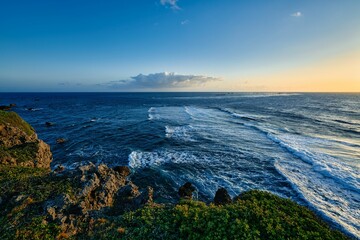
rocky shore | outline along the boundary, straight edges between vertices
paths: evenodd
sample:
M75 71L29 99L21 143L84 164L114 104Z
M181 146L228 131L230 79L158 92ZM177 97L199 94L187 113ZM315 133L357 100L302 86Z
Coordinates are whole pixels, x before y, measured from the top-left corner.
M67 169L60 166L51 171L52 154L48 145L38 138L33 128L15 113L0 110L0 239L144 239L314 239L348 239L342 233L331 228L308 209L289 200L278 197L270 193L256 190L244 193L232 199L224 188L217 190L213 203L209 205L192 199L193 192L197 189L190 183L185 183L178 191L180 200L178 204L157 204L153 197L153 188L146 186L137 186L131 182L131 170L126 166L119 166L112 168L104 164L96 165L90 163L74 169Z

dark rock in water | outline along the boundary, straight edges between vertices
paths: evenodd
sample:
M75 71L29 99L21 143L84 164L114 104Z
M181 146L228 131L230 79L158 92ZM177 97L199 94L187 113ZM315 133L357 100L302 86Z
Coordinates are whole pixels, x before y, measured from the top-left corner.
M216 193L214 199L215 206L216 205L223 205L232 203L231 197L230 196L225 188L219 188Z
M62 144L66 142L66 139L62 138L58 138L57 140L56 138L56 143L58 144Z
M114 170L115 171L119 173L120 175L125 177L129 175L130 173L131 172L129 167L125 166L117 166L113 168Z
M11 107L16 107L16 104L12 103L8 106Z
M1 110L7 111L12 109L11 108L10 106L1 105L0 107L0 111Z
M55 124L51 122L47 122L44 124L48 127L53 126Z
M191 200L193 196L192 197L192 193L197 189L189 182L186 182L184 185L179 188L178 193L180 197L180 198L189 199Z
M59 173L64 171L65 169L66 168L62 165L59 165L55 168L54 173Z
M34 109L30 107L31 108L27 108L28 111L33 111Z

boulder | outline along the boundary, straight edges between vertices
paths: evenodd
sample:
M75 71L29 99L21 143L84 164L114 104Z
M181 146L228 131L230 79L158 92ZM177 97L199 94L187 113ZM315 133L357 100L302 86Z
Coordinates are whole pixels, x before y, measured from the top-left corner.
M48 127L53 126L55 124L51 122L47 122L44 124Z
M58 138L57 140L56 138L56 143L58 144L62 144L66 142L66 139L62 138Z
M193 192L197 189L189 182L186 182L184 185L179 188L178 193L180 197L180 198L187 199L191 200L193 196Z
M63 172L65 169L66 168L62 165L56 165L53 172L56 174Z
M125 177L129 175L131 172L130 168L127 166L117 166L113 168L114 170L115 171L119 173L120 175Z
M216 193L214 199L215 206L216 205L224 205L232 203L232 200L230 196L225 188L219 188Z

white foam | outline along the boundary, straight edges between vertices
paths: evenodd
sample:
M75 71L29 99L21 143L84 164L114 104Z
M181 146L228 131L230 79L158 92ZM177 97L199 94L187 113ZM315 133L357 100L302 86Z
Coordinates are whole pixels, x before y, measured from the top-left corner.
M159 119L160 118L158 114L155 114L156 110L156 108L154 107L150 107L148 111L148 120L152 121L153 120Z
M191 135L191 134L194 130L194 129L191 125L179 126L172 126L166 125L165 128L165 136L168 138L172 138L177 140L188 141L194 141L194 140Z
M313 165L313 170L320 173L325 176L332 178L339 183L343 185L344 188L349 188L350 190L359 191L360 193L360 173L359 169L354 168L339 160L325 153L311 149L311 145L313 146L317 144L321 141L324 142L321 144L326 144L326 140L319 139L302 136L296 136L288 134L276 137L274 134L268 133L268 138L272 140L302 160L309 164Z
M163 106L165 107L151 107L148 111L148 118L149 120L153 120L170 121L183 119L187 116L185 112L183 107L167 107Z
M297 157L300 161L285 159L278 160L275 164L276 169L290 181L294 187L308 202L314 209L321 213L324 217L336 222L347 232L355 236L360 237L360 221L360 206L359 202L360 196L360 172L355 168L325 153L315 150L317 145L327 144L326 141L303 136L284 135L276 136L272 134L268 134L268 138L277 143L293 155Z
M178 152L158 151L152 152L132 151L128 158L129 162L129 166L132 168L141 168L153 166L158 166L169 162L178 163L190 161L194 158L190 156L190 155L184 152Z

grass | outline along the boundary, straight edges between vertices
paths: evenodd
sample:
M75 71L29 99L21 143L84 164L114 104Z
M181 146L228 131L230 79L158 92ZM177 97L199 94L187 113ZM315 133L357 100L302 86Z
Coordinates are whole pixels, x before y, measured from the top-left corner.
M38 144L37 142L34 142L30 143L26 143L9 148L6 148L2 146L0 146L0 158L11 157L15 159L17 163L27 162L28 161L32 161L36 158L36 154L38 149Z
M15 126L19 128L23 131L30 136L31 135L35 133L34 129L25 121L17 114L18 113L5 111L0 110L0 124L4 124L8 123L13 126Z
M53 223L46 223L45 220L43 205L46 200L51 199L58 195L66 193L72 195L76 186L71 180L64 177L58 177L54 176L45 169L25 167L0 165L0 196L4 202L0 207L0 239L54 239L60 232L59 227Z

